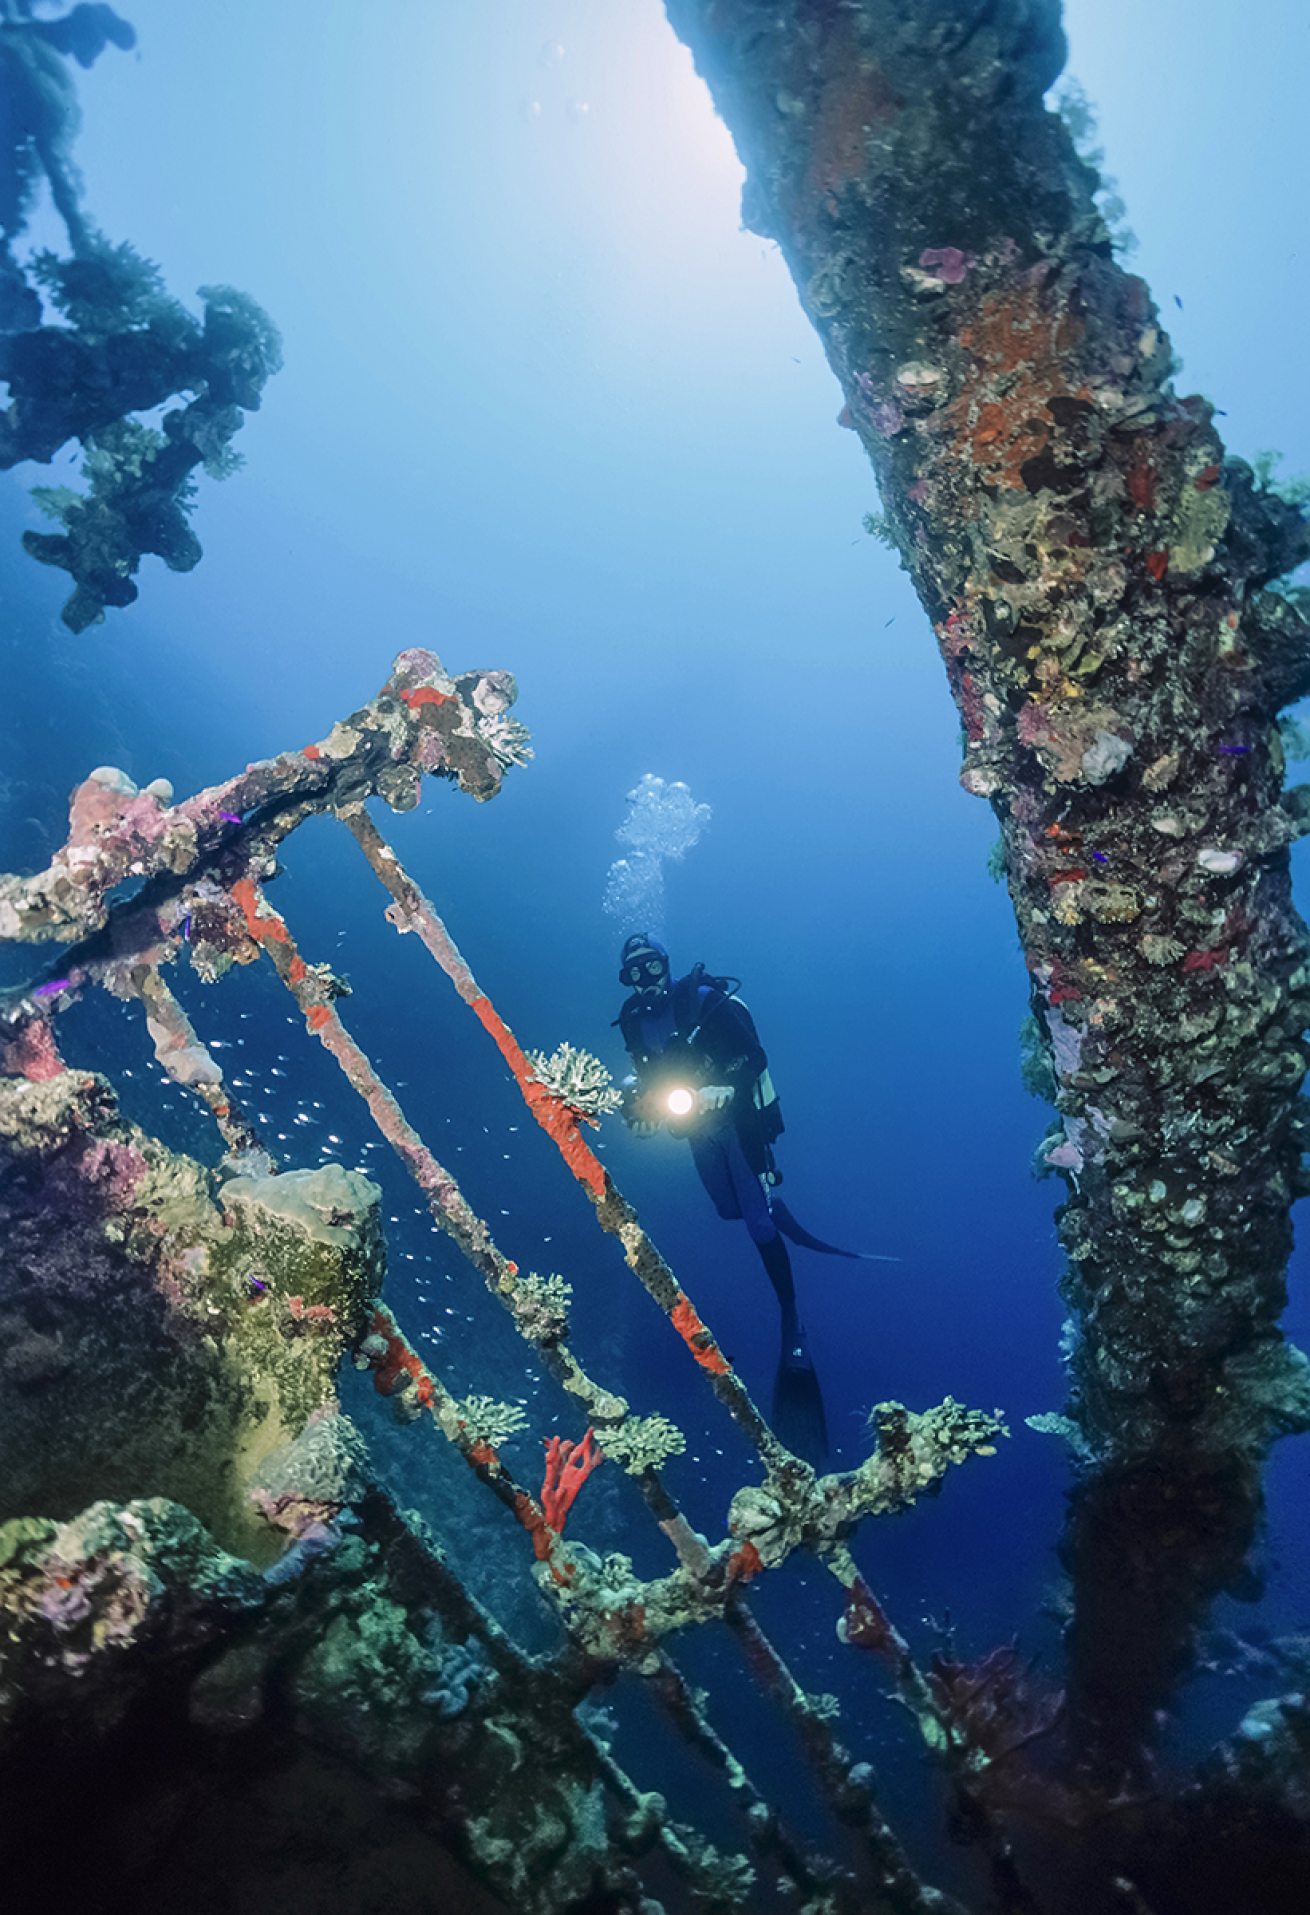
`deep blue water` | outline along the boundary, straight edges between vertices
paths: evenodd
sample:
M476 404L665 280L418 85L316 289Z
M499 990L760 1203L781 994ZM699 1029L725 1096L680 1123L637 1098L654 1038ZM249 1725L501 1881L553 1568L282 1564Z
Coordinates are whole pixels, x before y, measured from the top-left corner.
M566 1038L619 1066L617 928L600 907L628 792L645 772L685 781L714 814L703 840L667 873L667 935L676 959L741 976L783 1102L785 1196L811 1230L902 1261L858 1266L796 1252L796 1272L839 1465L859 1460L870 1404L958 1399L1007 1414L1012 1440L907 1516L864 1528L858 1559L917 1650L927 1653L947 1612L969 1655L1011 1637L1057 1658L1050 1604L1067 1479L1061 1447L1022 1421L1062 1403L1053 1183L1030 1175L1046 1113L1019 1084L1017 1034L1027 987L1006 895L985 872L991 815L957 788L958 730L925 620L893 559L860 530L876 494L777 255L736 226L736 163L654 2L322 9L302 0L182 8L136 4L140 55L108 55L81 81L87 201L107 232L158 259L174 292L227 280L254 293L284 330L287 365L241 438L249 467L222 488L204 483L195 522L207 556L187 578L145 562L140 604L74 641L57 622L65 582L16 551L20 525L40 525L20 470L0 492L5 810L0 867L33 868L62 839L65 794L96 763L196 790L259 757L316 738L374 692L402 646L429 645L450 669L513 668L537 755L486 808L433 785L416 814L379 820L522 1043L550 1050ZM1150 10L1081 1L1069 10L1076 72L1092 96L1156 295L1197 387L1224 404L1233 451L1279 445L1292 472L1310 466L1310 419L1283 360L1310 298L1310 257L1290 217L1307 24L1288 5L1262 0L1201 36L1182 2ZM290 842L274 895L306 954L349 972L346 1021L518 1264L570 1277L579 1353L641 1411L664 1409L690 1439L668 1485L712 1540L750 1459L523 1106L486 1037L421 950L383 923L384 897L346 833L319 822ZM203 1036L227 1046L288 1164L359 1163L385 1187L392 1306L454 1388L523 1396L535 1418L515 1454L530 1478L535 1443L577 1421L429 1219L272 978L244 972L211 989L176 980ZM772 1301L746 1235L716 1221L681 1146L633 1140L614 1119L600 1133L606 1164L752 1388L766 1401L777 1345ZM836 1587L812 1567L763 1580L757 1609L814 1688L840 1690L925 1858L931 1782L874 1676L835 1641ZM217 1144L149 1063L139 1007L79 1005L62 1027L70 1060L120 1072L128 1113L211 1157ZM1276 1633L1310 1628L1305 1541L1306 1445L1284 1443L1271 1465L1263 1621ZM358 1389L398 1495L442 1520L476 1493L427 1427L399 1433ZM577 1504L569 1533L664 1568L631 1484L603 1470ZM1178 1759L1235 1726L1248 1690L1216 1676L1184 1701ZM719 1668L752 1763L800 1786L753 1696ZM1298 1251L1287 1329L1308 1338L1304 1254ZM482 1590L528 1629L530 1603ZM1256 1616L1230 1603L1219 1620L1241 1632Z

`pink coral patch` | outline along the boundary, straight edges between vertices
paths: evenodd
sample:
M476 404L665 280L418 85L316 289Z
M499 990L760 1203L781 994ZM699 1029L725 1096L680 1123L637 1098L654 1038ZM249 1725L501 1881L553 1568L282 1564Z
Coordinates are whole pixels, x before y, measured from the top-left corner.
M60 1074L65 1067L59 1054L49 1023L38 1017L28 1022L13 1040L0 1047L0 1066L6 1075L21 1076L35 1082L47 1081Z
M128 800L123 792L114 789L94 779L88 779L74 789L70 803L70 844L81 844L99 835L114 825Z
M121 821L123 826L130 830L135 838L149 844L162 837L168 828L168 815L151 795L141 793L122 802Z
M120 1211L131 1206L137 1187L146 1173L146 1160L133 1146L102 1139L88 1142L81 1153L79 1170L84 1182L94 1190L103 1208L108 1211Z
M944 283L953 285L961 283L973 262L973 257L955 246L925 249L920 255L919 264L923 270L931 272Z

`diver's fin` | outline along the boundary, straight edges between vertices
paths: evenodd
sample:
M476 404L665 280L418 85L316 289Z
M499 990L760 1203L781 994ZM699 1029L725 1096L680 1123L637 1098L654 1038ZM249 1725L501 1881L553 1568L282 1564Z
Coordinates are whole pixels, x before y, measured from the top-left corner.
M794 1243L818 1252L858 1260L901 1262L901 1258L882 1254L850 1250L834 1246L816 1238L798 1224L785 1204L775 1196L771 1200L771 1212L778 1229Z
M798 1331L783 1347L775 1380L772 1411L773 1429L782 1443L817 1470L822 1467L828 1452L826 1420L819 1381L807 1348L803 1331Z

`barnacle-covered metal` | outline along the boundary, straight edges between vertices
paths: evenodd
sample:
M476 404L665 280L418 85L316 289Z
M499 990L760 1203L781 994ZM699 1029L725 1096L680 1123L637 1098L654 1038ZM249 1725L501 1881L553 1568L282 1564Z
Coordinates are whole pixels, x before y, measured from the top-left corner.
M572 1724L571 1702L620 1664L651 1680L678 1727L728 1774L752 1854L803 1896L829 1895L833 1865L791 1837L669 1659L672 1640L689 1627L725 1621L796 1726L865 1858L827 1907L857 1915L875 1884L911 1915L950 1907L917 1879L836 1735L828 1700L813 1702L743 1604L746 1585L799 1550L812 1554L846 1591L856 1574L845 1541L861 1517L900 1508L970 1454L991 1454L1000 1423L947 1402L923 1418L883 1405L879 1450L856 1471L821 1479L780 1445L715 1338L581 1134L618 1100L599 1061L565 1043L550 1058L522 1052L433 909L363 808L369 796L412 809L425 771L483 800L498 788L504 765L485 737L517 689L510 673L448 674L430 651L401 653L379 697L311 744L176 805L103 767L72 794L69 838L44 873L0 879L0 932L18 942L62 945L61 958L0 998L0 1150L23 1165L22 1186L68 1214L46 1233L45 1261L58 1284L64 1258L83 1269L87 1308L107 1292L102 1268L124 1268L159 1339L181 1338L187 1363L152 1358L164 1379L152 1421L135 1393L110 1401L131 1353L31 1326L7 1352L35 1385L77 1369L82 1415L55 1419L62 1438L37 1440L0 1393L0 1440L27 1469L0 1472L30 1506L131 1488L139 1498L71 1526L26 1519L0 1528L0 1604L11 1618L0 1695L20 1692L55 1638L68 1649L58 1705L111 1712L114 1671L79 1645L167 1641L167 1616L193 1600L205 1607L209 1669L190 1706L205 1721L257 1719L275 1681L293 1699L305 1744L345 1750L364 1775L420 1792L446 1771L460 1775L463 1856L512 1906L551 1915L603 1880L615 1909L650 1907L627 1857L634 1826L709 1905L746 1893L752 1867L675 1820ZM572 1286L560 1273L522 1273L413 1126L342 1018L346 980L306 956L270 897L278 846L304 819L328 813L347 825L392 898L386 914L399 933L416 933L477 1017L608 1233L762 1463L766 1485L739 1491L721 1541L711 1545L686 1520L661 1473L687 1441L662 1413L637 1416L569 1347ZM385 1303L378 1186L339 1165L287 1170L164 980L168 965L187 960L206 984L264 956L447 1232L579 1412L575 1433L552 1433L541 1487L520 1480L502 1450L529 1427L525 1408L488 1390L451 1387ZM550 1603L574 1660L555 1679L529 1668L444 1565L439 1544L387 1506L356 1422L342 1415L333 1385L344 1347L402 1425L430 1420L527 1533L519 1570ZM118 1119L109 1083L65 1065L54 1036L59 1012L94 987L142 1000L158 1064L213 1117L225 1154L214 1176ZM634 1479L671 1559L666 1573L641 1577L617 1550L602 1558L570 1532L586 1533L607 1457ZM265 1571L222 1556L183 1501ZM518 1803L506 1775L549 1768ZM896 1680L921 1699L906 1650ZM118 1337L139 1335L131 1311L116 1316Z

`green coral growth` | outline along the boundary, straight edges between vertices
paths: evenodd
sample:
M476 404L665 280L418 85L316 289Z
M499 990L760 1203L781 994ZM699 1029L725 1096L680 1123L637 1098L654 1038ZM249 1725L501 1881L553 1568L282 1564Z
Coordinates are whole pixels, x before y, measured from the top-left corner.
M1059 1438L1068 1444L1075 1455L1084 1460L1091 1457L1090 1447L1080 1427L1067 1416L1057 1413L1041 1413L1024 1417L1025 1425L1038 1433L1051 1435Z
M1021 1022L1019 1034L1021 1079L1026 1090L1041 1101L1054 1104L1059 1092L1052 1063L1038 1021L1030 1014Z
M72 488L62 486L38 486L31 488L30 496L46 516L66 526L72 521L70 515L85 504L85 496Z
M150 329L174 347L187 344L195 324L180 303L168 294L159 267L125 242L114 247L101 233L90 232L77 256L65 259L44 248L34 256L30 271L50 302L88 343L98 343L114 335Z
M900 551L891 520L886 514L870 512L863 515L862 524L865 533L892 551Z
M1065 76L1053 96L1053 104L1068 129L1077 157L1097 174L1099 181L1095 196L1108 236L1116 253L1126 257L1137 249L1138 239L1126 222L1126 206L1118 190L1118 181L1103 171L1105 154L1097 139L1098 127L1096 113L1082 86L1071 76Z
M14 1519L0 1526L0 1570L23 1570L45 1551L57 1533L59 1526L49 1519L25 1517Z
M105 427L87 440L82 472L90 481L92 496L129 481L139 481L167 444L163 434L129 417ZM184 500L188 507L195 490L192 485Z
M660 1467L669 1457L686 1451L686 1440L681 1431L663 1416L657 1414L647 1417L630 1417L621 1425L612 1430L601 1430L599 1436L605 1455L620 1463L628 1474L641 1475L647 1469Z
M573 1108L590 1117L613 1113L621 1107L622 1097L605 1066L591 1054L564 1042L549 1057L542 1051L527 1051L527 1059L536 1080Z
M198 295L205 303L205 328L207 334L222 337L230 363L234 348L240 353L242 370L261 387L266 378L281 370L283 365L281 332L265 311L249 294L228 285L211 285L198 288ZM238 404L247 405L247 400L238 397Z
M703 1915L728 1915L747 1907L755 1882L755 1872L745 1855L719 1851L710 1842L686 1825L669 1820L665 1826L665 1846L677 1860L682 1862L695 1908Z
M313 1721L331 1725L337 1741L346 1740L356 1753L395 1769L415 1759L428 1725L418 1701L434 1676L433 1658L411 1630L406 1610L372 1590L353 1612L338 1613L302 1660L292 1679L293 1703ZM353 1539L345 1547L363 1551Z
M573 1288L560 1274L552 1273L544 1278L533 1272L500 1285L503 1290L513 1290L516 1296L515 1315L521 1327L545 1340L556 1340L567 1331L567 1311Z
M1006 856L1004 840L999 834L989 847L986 860L987 875L996 883L1002 882L1006 875Z
M145 553L157 554L172 571L190 571L202 550L187 521L196 499L195 468L220 481L240 469L243 461L230 442L282 360L278 330L253 300L229 287L203 287L204 317L200 323L166 292L158 268L127 244L114 246L92 228L72 258L38 253L30 272L64 323L40 329L50 342L39 373L12 377L5 460L46 459L71 438L82 441L85 494L66 487L35 487L36 504L65 528L61 534L24 533L23 543L30 556L70 572L77 588L63 610L64 622L77 633L102 620L107 606L125 607L138 596L134 576ZM176 396L183 399L155 426L142 420Z
M1140 948L1149 963L1162 967L1175 962L1185 955L1185 946L1171 935L1147 933L1142 937Z
M1285 759L1289 763L1298 763L1310 760L1310 730L1299 720L1290 716L1283 716L1277 722Z
M1251 462L1257 484L1261 490L1272 493L1286 503L1299 507L1310 505L1310 477L1302 475L1295 478L1281 479L1276 475L1285 455L1275 449L1265 449L1254 454Z
M486 1395L476 1394L455 1402L456 1414L476 1440L496 1448L525 1428L529 1422L526 1413L518 1406L501 1402Z

